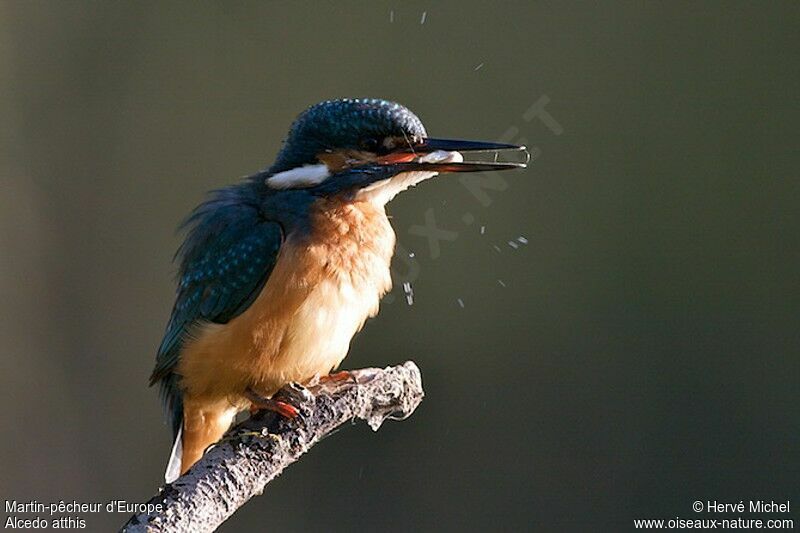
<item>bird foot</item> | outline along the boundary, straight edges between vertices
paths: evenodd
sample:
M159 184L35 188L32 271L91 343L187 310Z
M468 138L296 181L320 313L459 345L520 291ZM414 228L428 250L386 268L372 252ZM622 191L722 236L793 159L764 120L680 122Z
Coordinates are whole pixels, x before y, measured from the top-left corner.
M260 410L266 410L274 412L288 419L294 419L300 414L298 409L294 406L286 402L264 397L252 390L248 388L245 393L246 397L251 402L251 406L250 410L252 414Z
M352 372L342 370L342 371L335 372L330 374L318 377L317 384L337 384L347 382L357 383L357 380L355 376Z
M350 384L351 385L357 385L358 381L356 377L352 372L346 371L340 371L325 375L317 375L305 384L305 385L313 390L333 390L342 385Z

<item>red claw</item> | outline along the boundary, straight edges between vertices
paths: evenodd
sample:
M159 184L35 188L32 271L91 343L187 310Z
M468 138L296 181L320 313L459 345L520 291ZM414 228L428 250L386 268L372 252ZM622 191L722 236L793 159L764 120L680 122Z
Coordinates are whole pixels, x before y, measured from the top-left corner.
M265 410L274 412L288 419L293 419L300 415L299 410L294 406L286 402L269 398L262 397L253 391L249 389L245 392L251 403L250 412L252 414L259 410Z
M319 384L332 383L339 383L349 381L356 382L354 375L348 371L343 370L319 377Z
M276 400L274 402L274 411L284 417L290 419L296 418L299 414L299 410L291 404Z

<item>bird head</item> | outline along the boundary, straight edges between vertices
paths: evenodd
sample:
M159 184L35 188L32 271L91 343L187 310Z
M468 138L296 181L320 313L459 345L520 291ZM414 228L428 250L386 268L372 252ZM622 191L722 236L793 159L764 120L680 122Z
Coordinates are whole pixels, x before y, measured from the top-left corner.
M430 138L419 118L407 108L397 103L379 99L337 99L323 102L310 107L295 120L274 165L267 170L266 184L271 190L306 189L315 194L324 196L346 194L378 201L385 203L401 191L441 172L469 172L525 168L526 163L465 161L462 152L498 152L502 150L524 151L526 147L498 143Z

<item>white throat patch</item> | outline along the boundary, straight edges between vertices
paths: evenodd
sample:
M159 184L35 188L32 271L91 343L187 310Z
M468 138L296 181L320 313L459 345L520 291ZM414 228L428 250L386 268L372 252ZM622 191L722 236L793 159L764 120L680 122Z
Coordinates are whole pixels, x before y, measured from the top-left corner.
M331 176L329 169L325 163L313 165L305 165L281 172L267 178L266 183L270 188L277 189L288 189L312 187L321 183Z

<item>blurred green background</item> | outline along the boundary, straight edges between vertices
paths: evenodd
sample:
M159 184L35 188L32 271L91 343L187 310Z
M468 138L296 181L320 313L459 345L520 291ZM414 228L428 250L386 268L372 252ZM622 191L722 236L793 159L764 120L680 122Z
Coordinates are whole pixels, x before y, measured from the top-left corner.
M414 359L423 371L427 397L413 418L372 433L365 424L346 429L318 446L224 525L222 531L484 530L615 531L631 529L633 518L703 518L690 510L693 500L791 499L800 506L800 340L798 126L800 119L799 7L791 2L454 3L50 2L2 1L0 7L0 392L2 422L0 492L5 500L147 501L161 481L171 442L155 391L145 386L172 302L176 225L206 192L270 164L293 117L313 102L346 95L396 99L418 113L432 135L495 140L506 134L537 149L530 170L504 174L505 190L483 189L482 202L452 175L435 180L399 197L389 207L404 250L396 268L394 301L356 337L344 367L381 366ZM412 227L424 225L426 212L451 233L437 257ZM86 517L89 531L111 531L128 517L104 514ZM524 112L543 97L560 133ZM415 305L404 303L402 281L413 280ZM515 250L506 243L520 235L530 241Z

